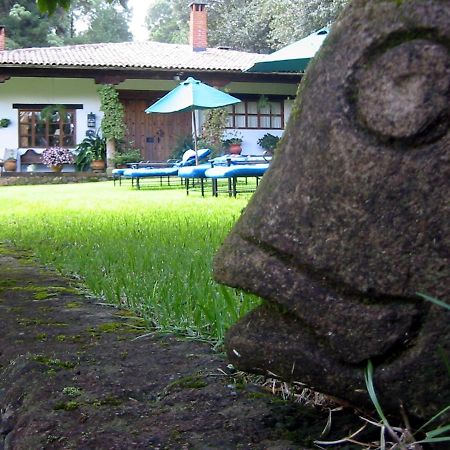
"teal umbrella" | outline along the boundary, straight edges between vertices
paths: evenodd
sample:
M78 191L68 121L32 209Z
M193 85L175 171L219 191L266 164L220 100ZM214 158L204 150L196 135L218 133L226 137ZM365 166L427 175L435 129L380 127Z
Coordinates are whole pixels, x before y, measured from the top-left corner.
M192 111L193 134L194 140L194 147L196 155L196 164L198 164L196 127L195 118L195 110L211 109L218 108L238 103L242 101L234 97L203 83L191 77L181 82L178 86L145 110L146 113L167 113Z
M309 62L315 55L321 46L323 42L329 33L330 29L325 27L300 40L281 49L271 54L266 56L247 70L247 72L301 72L305 70Z

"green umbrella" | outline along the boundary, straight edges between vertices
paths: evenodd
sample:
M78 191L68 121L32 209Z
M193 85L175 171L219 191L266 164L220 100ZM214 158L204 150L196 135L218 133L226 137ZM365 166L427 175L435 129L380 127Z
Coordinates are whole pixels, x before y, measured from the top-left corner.
M329 33L330 29L325 27L300 40L264 57L261 61L257 62L246 71L249 72L301 72L305 70L309 62L315 55L318 50Z
M196 164L198 164L196 127L194 110L198 110L219 108L233 104L239 103L241 100L205 84L189 76L189 78L182 82L178 86L145 110L146 113L166 113L192 111L193 134L194 140L194 147L196 155Z

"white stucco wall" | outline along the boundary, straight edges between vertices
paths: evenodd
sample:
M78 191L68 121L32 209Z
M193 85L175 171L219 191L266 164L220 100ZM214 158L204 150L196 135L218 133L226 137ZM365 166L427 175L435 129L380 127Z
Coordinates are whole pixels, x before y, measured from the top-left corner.
M18 110L13 108L13 104L80 104L84 107L76 111L76 142L80 143L84 139L87 129L87 114L92 112L96 115L97 129L100 125L102 116L99 97L97 92L99 85L95 84L94 80L86 79L24 77L20 78L16 77L0 84L0 119L7 118L12 122L7 128L0 128L0 159L4 154L4 149L18 149L23 151L27 149L19 149L18 128ZM289 98L284 102L285 108L285 124L290 114L297 87L289 84L256 83L230 83L225 90L231 94L285 95ZM165 80L128 80L118 85L117 89L168 91L178 85L179 81ZM239 130L243 137L243 144L244 152L248 154L259 154L263 152L257 144L257 140L267 132L280 137L283 130ZM198 116L199 129L201 127L202 117L201 112Z
M75 79L31 78L13 78L0 85L0 118L7 118L11 120L11 124L6 128L0 128L0 158L5 148L19 148L18 129L18 110L13 108L13 104L19 103L28 104L83 104L83 109L76 110L76 143L81 142L85 135L87 128L87 115L91 112L96 113L97 123L97 128L100 124L102 114L99 110L100 104L97 91L98 87L93 80Z

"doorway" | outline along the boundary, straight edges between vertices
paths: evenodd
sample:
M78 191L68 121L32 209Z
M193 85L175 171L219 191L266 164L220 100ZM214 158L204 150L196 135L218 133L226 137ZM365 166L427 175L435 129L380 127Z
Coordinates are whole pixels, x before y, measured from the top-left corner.
M122 91L119 91L119 97L124 107L126 131L126 140L131 143L131 147L137 148L141 151L142 159L149 161L166 161L172 153L176 145L182 138L191 133L191 112L163 114L149 114L145 113L145 109L155 102L165 94L160 92L155 93L143 91Z

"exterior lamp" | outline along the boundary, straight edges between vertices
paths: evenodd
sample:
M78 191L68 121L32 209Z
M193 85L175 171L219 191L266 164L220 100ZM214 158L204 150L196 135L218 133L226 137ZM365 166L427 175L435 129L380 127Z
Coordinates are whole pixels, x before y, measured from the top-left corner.
M90 128L95 128L96 126L96 115L92 112L87 115L87 127Z

